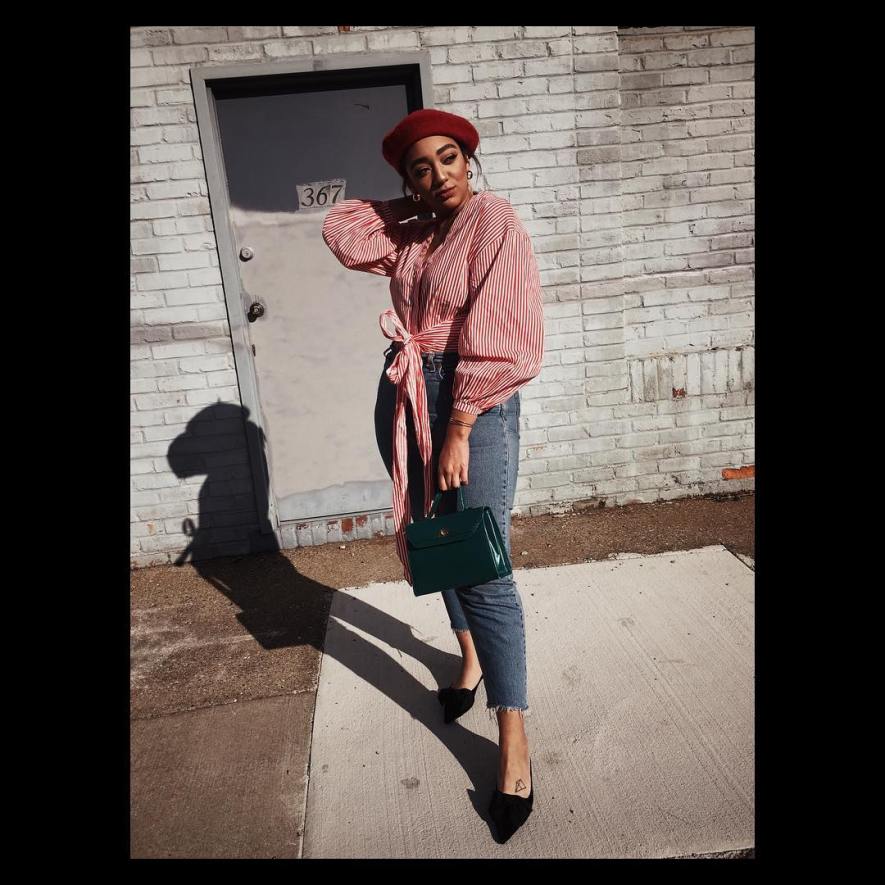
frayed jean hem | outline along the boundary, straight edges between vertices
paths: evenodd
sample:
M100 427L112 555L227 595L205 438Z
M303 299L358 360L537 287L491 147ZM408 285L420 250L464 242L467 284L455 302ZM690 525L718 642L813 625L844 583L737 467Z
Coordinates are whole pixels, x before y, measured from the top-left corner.
M531 709L528 705L524 708L511 706L488 704L487 706L487 710L490 721L497 722L497 713L510 711L515 712L519 712L523 720L530 715Z

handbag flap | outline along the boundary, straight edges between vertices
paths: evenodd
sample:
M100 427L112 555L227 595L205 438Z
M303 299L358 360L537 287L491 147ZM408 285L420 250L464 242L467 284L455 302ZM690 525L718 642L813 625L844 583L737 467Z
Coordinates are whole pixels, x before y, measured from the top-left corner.
M482 525L484 508L467 508L456 512L411 523L406 527L406 536L408 544L416 548L436 546L465 540L475 533Z

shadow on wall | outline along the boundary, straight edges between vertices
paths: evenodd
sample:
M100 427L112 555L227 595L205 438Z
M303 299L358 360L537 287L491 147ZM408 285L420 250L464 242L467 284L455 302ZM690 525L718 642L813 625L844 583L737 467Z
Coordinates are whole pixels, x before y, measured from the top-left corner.
M333 589L300 576L282 552L270 524L268 503L270 490L264 431L249 419L249 408L219 402L200 411L190 420L184 432L171 443L167 456L170 467L177 478L206 477L199 494L199 510L196 522L190 516L183 521L183 531L191 540L173 564L180 567L190 561L199 575L240 609L236 617L264 649L309 643L320 649ZM261 469L257 489L249 461L249 448L261 453Z
M202 409L190 420L184 431L170 445L167 455L170 468L180 480L205 474L206 479L200 490L197 523L189 517L183 521L182 532L190 538L189 544L176 560L175 565L180 566L189 560L195 562L232 553L251 553L278 550L279 545L269 522L269 476L265 454L265 437L262 429L249 420L249 408L220 402ZM261 452L261 476L257 488L249 460L249 450Z

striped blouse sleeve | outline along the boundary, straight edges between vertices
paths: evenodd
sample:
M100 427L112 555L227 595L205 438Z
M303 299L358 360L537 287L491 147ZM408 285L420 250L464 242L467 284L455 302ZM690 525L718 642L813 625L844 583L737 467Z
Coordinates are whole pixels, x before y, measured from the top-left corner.
M470 267L470 292L467 315L459 339L459 356L453 384L453 408L476 415L501 403L540 373L544 349L544 326L543 301L538 270L528 233L520 226L512 224L477 253Z
M327 211L322 230L323 239L339 261L347 268L390 277L395 267L398 253L403 241L402 227L394 216L388 201L374 200L348 199L334 205Z

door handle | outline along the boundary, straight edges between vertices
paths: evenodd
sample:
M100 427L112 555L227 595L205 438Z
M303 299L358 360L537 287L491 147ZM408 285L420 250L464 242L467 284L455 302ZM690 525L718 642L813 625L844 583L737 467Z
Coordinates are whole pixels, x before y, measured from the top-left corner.
M249 322L254 322L259 318L265 314L265 307L257 302L253 302L248 310L247 317Z

